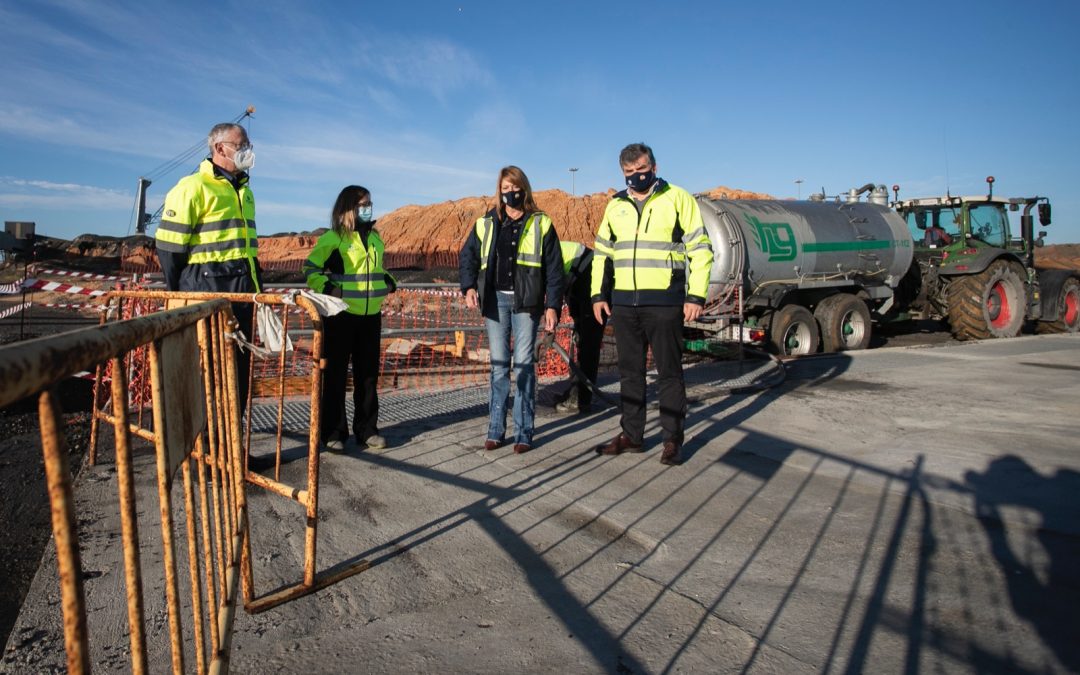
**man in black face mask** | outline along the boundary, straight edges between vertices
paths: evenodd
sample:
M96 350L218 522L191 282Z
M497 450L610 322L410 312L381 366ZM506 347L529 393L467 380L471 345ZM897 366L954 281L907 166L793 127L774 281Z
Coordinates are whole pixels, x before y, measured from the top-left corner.
M650 147L637 142L621 150L620 163L628 189L615 194L607 206L596 236L591 288L594 314L599 324L610 314L616 340L620 373L621 431L612 441L597 448L598 454L609 455L642 451L645 424L646 356L650 346L659 375L660 418L664 437L660 460L665 465L680 464L686 401L682 367L683 323L700 317L706 299L713 252L695 199L686 191L657 177L655 158ZM610 305L602 294L607 269L613 269L614 283Z

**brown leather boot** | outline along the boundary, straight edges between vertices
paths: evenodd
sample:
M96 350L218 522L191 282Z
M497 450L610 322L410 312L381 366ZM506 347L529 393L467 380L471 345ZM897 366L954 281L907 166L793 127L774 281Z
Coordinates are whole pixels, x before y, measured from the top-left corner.
M633 443L628 435L624 432L620 432L613 440L606 444L602 445L596 447L596 453L603 455L618 455L624 452L643 452L642 444L638 443Z

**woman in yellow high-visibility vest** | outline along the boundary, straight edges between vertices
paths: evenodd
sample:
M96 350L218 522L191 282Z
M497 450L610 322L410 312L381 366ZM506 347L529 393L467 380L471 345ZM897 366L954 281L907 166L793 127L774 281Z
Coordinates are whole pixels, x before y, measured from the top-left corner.
M507 166L500 170L497 182L496 206L478 219L466 239L459 258L459 283L468 307L480 309L485 319L490 349L491 369L491 392L488 429L484 448L493 451L505 442L507 405L509 400L511 357L516 387L513 412L515 453L529 452L533 444L536 377L534 349L537 329L542 318L545 330L554 330L561 307L564 283L559 239L550 218L536 207L529 179L519 167Z
M373 449L386 448L386 441L379 433L377 388L380 365L381 323L381 306L385 296L396 289L396 282L384 268L384 242L375 227L371 194L366 188L353 185L342 189L333 208L330 229L319 238L303 267L308 286L315 291L341 298L348 306L347 310L324 319L324 355L327 361L321 397L320 437L326 448L337 453L343 451L349 434L345 406L346 378L351 359L354 383L354 412L352 428L357 444Z

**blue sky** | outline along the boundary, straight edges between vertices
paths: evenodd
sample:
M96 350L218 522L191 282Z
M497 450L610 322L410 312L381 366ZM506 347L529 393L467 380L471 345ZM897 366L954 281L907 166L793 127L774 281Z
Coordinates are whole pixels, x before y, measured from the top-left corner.
M493 192L496 171L506 163L521 165L537 189L571 189L571 166L577 194L602 191L621 183L616 154L626 142L645 141L656 150L661 176L694 192L724 185L790 197L824 189L830 195L869 182L901 185L901 197L983 193L990 173L1001 196L1050 196L1055 212L1048 243L1080 242L1080 39L1080 4L1071 0L951 2L543 2L233 2L0 1L0 214L4 220L36 220L38 233L67 238L86 232L118 236L131 233L136 180L204 139L209 127L257 107L249 129L258 156L252 175L260 234L325 227L333 200L342 186L356 182L372 189L377 215L406 204L427 204ZM152 184L148 208L156 209L175 180L194 169L200 155Z

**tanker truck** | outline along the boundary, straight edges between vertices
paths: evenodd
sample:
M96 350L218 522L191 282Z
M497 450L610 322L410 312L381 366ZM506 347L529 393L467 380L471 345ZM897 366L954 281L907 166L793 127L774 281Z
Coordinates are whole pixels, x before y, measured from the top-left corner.
M769 345L778 355L797 355L867 348L871 338L872 314L885 315L896 305L896 290L913 265L913 237L903 218L888 207L888 190L882 185L867 184L829 202L820 194L808 201L697 199L714 254L704 320L723 338ZM859 197L869 192L867 202Z
M873 322L913 318L935 318L946 322L958 340L1017 336L1025 320L1034 320L1036 332L1080 332L1080 271L1035 269L1033 252L1045 233L1035 237L1032 210L1036 207L1041 226L1050 225L1050 206L1045 197L1003 198L992 196L993 177L987 196L922 198L901 201L895 197L890 209L887 187L870 183L831 199L820 193L805 201L775 200L720 200L696 197L715 253L703 325L726 339L765 344L782 356L863 349L869 345ZM1012 236L1006 210L1020 211L1020 236Z

